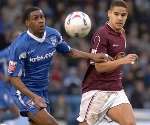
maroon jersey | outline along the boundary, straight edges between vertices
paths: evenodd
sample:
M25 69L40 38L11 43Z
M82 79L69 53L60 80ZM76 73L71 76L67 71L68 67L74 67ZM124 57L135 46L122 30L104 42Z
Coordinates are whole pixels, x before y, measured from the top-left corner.
M111 57L115 57L118 53L123 52L125 52L126 43L125 34L124 32L118 33L120 32L116 32L107 24L103 25L105 26L99 28L93 36L91 40L91 52L94 53L98 53L102 52L107 54L111 56ZM89 66L83 81L82 87L82 91L83 93L91 90L96 90L113 91L117 91L123 89L122 84L121 80L122 80L121 66L115 70L110 73L100 73L96 71L95 66L89 63Z

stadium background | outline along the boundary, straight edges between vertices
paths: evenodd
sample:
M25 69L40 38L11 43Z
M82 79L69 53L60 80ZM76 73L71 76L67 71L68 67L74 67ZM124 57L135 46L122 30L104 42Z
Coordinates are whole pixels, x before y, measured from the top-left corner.
M47 25L55 28L59 30L67 41L72 41L68 43L73 47L80 49L84 51L89 51L90 43L90 37L93 31L100 26L104 24L107 19L107 15L106 11L111 1L112 0L0 0L0 48L5 48L5 46L9 45L16 35L16 34L25 30L24 26L21 19L25 8L33 5L42 8L46 15L47 19ZM138 61L133 65L129 65L124 67L124 77L123 79L124 87L133 107L136 109L142 109L144 115L147 110L149 114L150 104L150 27L150 0L128 0L129 8L129 16L125 27L127 35L127 53L137 53L139 57ZM50 79L51 83L49 87L49 92L51 103L51 110L54 117L58 119L61 123L60 125L66 124L69 125L77 125L76 118L78 114L80 101L80 86L84 75L87 68L86 61L82 60L74 60L69 58L67 59L62 56L58 54L54 57L53 70L50 75ZM69 38L65 32L63 26L64 20L68 13L76 10L80 10L88 14L92 21L92 29L89 35L85 39ZM23 125L25 119L17 121L16 125Z

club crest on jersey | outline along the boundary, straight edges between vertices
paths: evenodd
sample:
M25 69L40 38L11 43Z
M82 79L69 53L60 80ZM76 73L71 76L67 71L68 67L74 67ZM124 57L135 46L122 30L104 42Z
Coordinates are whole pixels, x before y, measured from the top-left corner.
M9 73L13 73L16 69L16 66L17 62L13 61L9 61L8 71Z
M56 46L57 41L57 37L56 36L51 36L49 41L48 39L48 42L52 44L54 46Z

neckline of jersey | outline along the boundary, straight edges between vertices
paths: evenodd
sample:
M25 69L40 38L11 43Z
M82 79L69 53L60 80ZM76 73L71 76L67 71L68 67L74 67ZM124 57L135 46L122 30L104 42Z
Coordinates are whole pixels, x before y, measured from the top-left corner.
M32 38L38 42L40 42L40 43L44 42L44 41L46 37L46 31L44 31L44 33L42 37L43 38L40 38L31 33L28 29L27 32L27 34Z
M105 26L106 26L106 27L110 32L112 34L116 35L120 35L122 33L120 32L116 32L108 23L108 21Z

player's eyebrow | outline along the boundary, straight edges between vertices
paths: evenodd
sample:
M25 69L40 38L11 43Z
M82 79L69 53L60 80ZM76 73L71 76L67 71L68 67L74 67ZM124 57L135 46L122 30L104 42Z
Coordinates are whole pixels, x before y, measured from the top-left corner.
M123 12L125 13L121 13L121 15L126 15L128 13Z
M127 12L116 12L116 11L113 13L118 14L122 14L120 15L124 14L123 15L127 14Z
M35 14L31 15L34 17L39 16L43 15L42 16L44 15L40 13L41 14Z
M44 16L44 15L40 13L41 14L34 14L30 16L33 18Z

